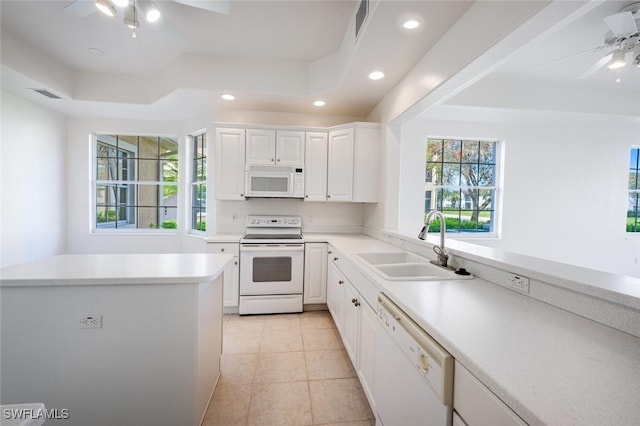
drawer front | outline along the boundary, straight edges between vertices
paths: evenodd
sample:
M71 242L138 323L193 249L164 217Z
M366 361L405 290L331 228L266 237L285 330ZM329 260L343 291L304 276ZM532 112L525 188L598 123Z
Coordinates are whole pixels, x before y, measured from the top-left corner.
M218 253L231 254L235 256L239 256L239 243L207 243L207 253Z
M453 405L456 412L461 416L465 423L470 425L505 426L526 426L526 423L463 366L456 360L454 371L454 394Z

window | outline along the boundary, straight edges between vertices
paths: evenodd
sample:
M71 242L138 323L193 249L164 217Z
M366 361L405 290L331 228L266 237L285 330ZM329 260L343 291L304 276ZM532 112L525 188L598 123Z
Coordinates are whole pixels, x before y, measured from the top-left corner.
M627 219L626 232L640 232L640 215L639 211L640 201L640 148L632 148L630 155L629 177L628 196Z
M176 138L159 136L136 136L97 134L95 138L96 148L95 220L95 229L177 229L178 164L178 142Z
M447 232L463 233L490 233L495 231L496 181L497 151L498 141L439 139L428 139L426 149L425 215L434 210L440 210L445 217ZM439 221L435 220L430 227L430 232L439 231Z
M191 190L191 229L197 231L206 231L206 186L207 168L206 133L191 137L192 145L192 156L193 160L192 167Z

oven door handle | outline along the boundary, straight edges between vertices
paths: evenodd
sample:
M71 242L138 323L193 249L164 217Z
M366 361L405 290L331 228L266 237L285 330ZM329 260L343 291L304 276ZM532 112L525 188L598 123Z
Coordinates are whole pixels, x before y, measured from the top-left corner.
M277 252L284 251L304 251L304 244L241 244L240 250L243 252L258 252L273 251Z

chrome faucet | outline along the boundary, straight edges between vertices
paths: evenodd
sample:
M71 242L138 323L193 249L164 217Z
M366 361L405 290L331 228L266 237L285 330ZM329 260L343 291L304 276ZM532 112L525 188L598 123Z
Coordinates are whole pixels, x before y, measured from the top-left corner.
M422 240L426 238L431 220L436 216L440 219L440 245L432 248L437 255L437 260L430 262L436 265L446 268L448 268L447 264L449 256L445 249L445 240L446 224L444 215L440 211L434 210L429 213L425 219L424 225L422 229L419 233L418 238Z

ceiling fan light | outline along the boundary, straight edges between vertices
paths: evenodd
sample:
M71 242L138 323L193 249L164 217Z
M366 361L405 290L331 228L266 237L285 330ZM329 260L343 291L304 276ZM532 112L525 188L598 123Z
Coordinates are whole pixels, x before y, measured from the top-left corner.
M626 53L622 50L616 50L613 54L612 58L608 66L608 68L612 70L616 69L620 69L626 65L625 54Z
M95 0L95 4L98 10L99 10L106 15L111 17L115 16L116 12L116 10L114 4L109 0Z
M146 15L146 20L149 22L154 22L158 21L161 15L159 10L153 3L149 3L148 8L147 6L145 17Z

